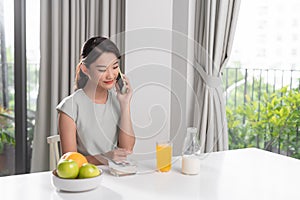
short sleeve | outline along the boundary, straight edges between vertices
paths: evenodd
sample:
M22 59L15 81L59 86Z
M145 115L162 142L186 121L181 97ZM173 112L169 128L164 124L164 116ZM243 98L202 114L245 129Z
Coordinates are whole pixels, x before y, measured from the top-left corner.
M77 105L75 101L74 96L70 95L72 96L67 97L60 102L57 106L56 109L58 112L62 112L66 114L70 117L76 122L77 120L77 109L78 111Z

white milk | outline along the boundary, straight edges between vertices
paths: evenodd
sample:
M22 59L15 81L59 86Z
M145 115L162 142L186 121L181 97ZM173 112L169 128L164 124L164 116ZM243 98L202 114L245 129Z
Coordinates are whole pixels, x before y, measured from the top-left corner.
M182 173L190 175L195 175L199 173L200 171L200 159L194 156L182 156Z

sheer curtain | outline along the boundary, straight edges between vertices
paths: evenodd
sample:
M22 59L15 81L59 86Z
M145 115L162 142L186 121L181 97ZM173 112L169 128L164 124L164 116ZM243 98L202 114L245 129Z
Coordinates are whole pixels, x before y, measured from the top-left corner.
M76 65L79 61L81 46L85 40L92 36L99 35L109 37L122 32L125 30L125 1L111 0L74 0L70 1L52 0L40 0L41 12L41 33L41 54L39 91L37 103L36 123L34 135L32 160L31 163L31 172L49 170L49 158L48 145L46 141L47 136L57 134L57 118L56 105L65 97L73 92ZM114 39L121 51L124 47L123 40L118 37L112 37L120 39Z
M193 34L194 41L193 58L193 64L194 68L193 73L188 74L188 80L193 79L193 93L192 97L188 97L187 101L189 106L188 120L188 125L198 127L200 140L203 152L219 151L228 149L228 137L226 116L225 109L225 100L223 96L223 90L221 76L221 72L227 61L231 51L237 20L240 4L240 0L195 0L194 20L195 24Z

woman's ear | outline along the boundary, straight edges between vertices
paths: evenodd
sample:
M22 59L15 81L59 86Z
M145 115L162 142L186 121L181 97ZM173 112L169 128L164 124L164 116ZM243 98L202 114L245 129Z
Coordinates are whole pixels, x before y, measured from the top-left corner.
M83 73L87 76L89 76L89 69L82 63L81 62L80 68Z

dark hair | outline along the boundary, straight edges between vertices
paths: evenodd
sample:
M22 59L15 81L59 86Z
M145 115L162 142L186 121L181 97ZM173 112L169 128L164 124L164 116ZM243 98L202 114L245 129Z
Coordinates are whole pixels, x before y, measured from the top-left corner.
M96 37L93 37L87 40L83 45L81 51L81 56L79 64L78 64L76 69L75 86L75 91L85 86L88 80L88 78L82 71L80 67L81 64L84 64L88 69L90 65L91 64L105 52L109 52L115 54L116 58L120 58L120 54L119 50L115 44L110 40L107 38L99 36Z

